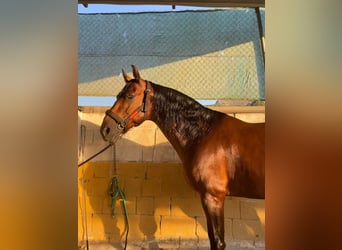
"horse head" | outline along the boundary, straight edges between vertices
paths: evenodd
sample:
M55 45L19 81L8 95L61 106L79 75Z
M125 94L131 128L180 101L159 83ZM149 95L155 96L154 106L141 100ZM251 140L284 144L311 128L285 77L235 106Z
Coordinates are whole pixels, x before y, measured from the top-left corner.
M151 101L150 99L151 83L141 78L138 70L133 64L132 66L133 78L127 75L123 69L122 71L123 77L126 84L117 96L116 101L111 108L107 110L100 129L101 134L104 140L114 143L125 133L131 128L139 125L148 118L152 108L148 105Z

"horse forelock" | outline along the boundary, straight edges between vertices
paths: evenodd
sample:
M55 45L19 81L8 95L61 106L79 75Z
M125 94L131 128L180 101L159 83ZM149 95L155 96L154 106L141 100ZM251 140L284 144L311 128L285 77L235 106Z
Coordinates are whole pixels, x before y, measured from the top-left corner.
M131 82L127 83L117 95L116 98L118 99L124 96L128 90L131 84L133 84L133 79Z

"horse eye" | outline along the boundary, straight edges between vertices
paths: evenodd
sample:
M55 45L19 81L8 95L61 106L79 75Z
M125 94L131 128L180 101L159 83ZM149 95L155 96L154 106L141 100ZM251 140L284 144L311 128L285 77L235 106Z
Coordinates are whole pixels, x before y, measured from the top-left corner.
M130 100L131 98L132 100L134 96L130 94L128 94L127 93L126 98Z

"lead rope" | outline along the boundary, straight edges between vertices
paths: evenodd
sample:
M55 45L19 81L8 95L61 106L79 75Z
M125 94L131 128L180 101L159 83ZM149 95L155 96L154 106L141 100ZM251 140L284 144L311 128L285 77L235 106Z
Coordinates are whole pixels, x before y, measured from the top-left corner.
M84 171L85 171L83 167L82 172L82 179L81 179L83 191L82 189L82 200L81 205L83 202L83 207L81 208L82 214L82 220L83 234L82 239L86 241L86 249L89 250L88 232L87 223L86 203L85 191L85 181L84 177L85 175ZM80 147L81 157L83 161L84 159L85 153L84 155L85 147L86 129L85 125L82 124L80 128L81 130L81 140Z
M110 185L109 194L111 197L111 204L112 216L114 219L115 215L115 202L117 198L121 199L121 202L123 207L125 218L125 227L124 232L126 233L125 237L125 241L124 250L126 250L128 238L129 228L128 218L128 214L126 202L126 198L125 194L119 185L119 181L117 177L117 170L116 151L116 147L114 143L112 149L113 155L113 161L114 177L113 177Z
M86 160L85 160L82 162L78 164L78 168L79 167L83 165L97 156L106 150L112 145L110 144L109 144L106 146L98 152L90 157Z

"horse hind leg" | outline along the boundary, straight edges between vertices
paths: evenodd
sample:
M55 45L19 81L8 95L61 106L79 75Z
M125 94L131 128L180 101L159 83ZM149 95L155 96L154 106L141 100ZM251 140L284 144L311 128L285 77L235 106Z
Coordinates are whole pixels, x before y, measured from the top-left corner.
M225 249L224 232L224 195L219 197L214 196L209 194L206 194L201 197L202 206L204 210L206 216L207 222L207 226L208 234L210 242L210 250L220 250Z

